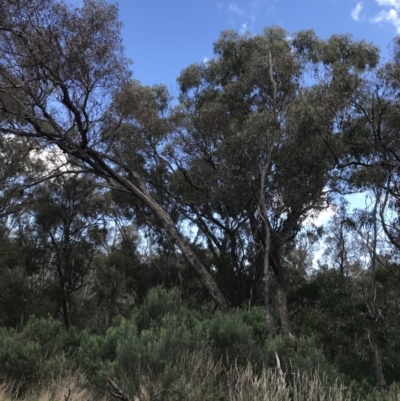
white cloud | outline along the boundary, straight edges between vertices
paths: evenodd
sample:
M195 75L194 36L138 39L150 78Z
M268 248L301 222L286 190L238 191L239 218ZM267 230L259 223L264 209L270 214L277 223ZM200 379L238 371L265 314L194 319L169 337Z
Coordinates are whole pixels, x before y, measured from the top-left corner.
M308 226L315 225L316 227L320 227L327 223L335 214L336 212L334 206L331 206L319 212L314 211L310 212L304 221L302 226Z
M361 2L359 2L351 12L351 16L353 20L358 21L360 20L360 12L362 11L363 7L363 3Z
M383 7L385 6L392 7L398 10L400 9L400 0L376 0L377 4Z
M221 10L223 7L222 3L218 2L217 4L217 8Z
M238 2L234 3L233 1L238 1L236 0L230 0L232 2L222 7L226 10L229 15L229 22L242 34L245 32L252 32L257 18L264 16L264 17L272 12L274 8L274 4L279 0L248 0L245 2ZM222 5L222 0L216 0L220 2L216 4L219 9L219 5Z
M236 13L238 15L242 16L244 14L243 10L239 8L236 4L231 3L228 7L228 11Z
M400 34L400 19L399 15L395 9L392 9L388 10L384 10L378 13L375 17L371 19L371 22L376 23L389 23L393 25L396 29L398 34L399 32Z
M71 166L68 162L68 160L64 153L56 146L53 146L45 149L38 148L30 152L29 157L31 160L36 161L40 160L45 166L45 172L41 173L41 177L43 178L57 172L62 171L64 172L69 171L77 170L77 168Z
M203 59L203 63L206 64L207 64L209 60L208 57L204 57Z
M392 25L396 28L397 33L400 33L400 17L398 11L400 11L400 0L375 0L380 6L389 9L384 9L377 14L369 20L373 23L388 23Z

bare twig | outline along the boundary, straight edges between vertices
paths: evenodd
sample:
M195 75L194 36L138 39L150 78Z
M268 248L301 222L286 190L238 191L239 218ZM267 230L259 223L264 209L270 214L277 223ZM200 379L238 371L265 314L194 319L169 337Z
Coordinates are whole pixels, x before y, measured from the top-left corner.
M282 386L286 386L286 377L283 371L282 372L281 364L279 356L277 352L275 352L275 354L277 365L277 371L279 376L279 380L282 385Z
M70 395L71 395L71 391L69 387L68 390L68 391L67 395L64 395L64 399L65 401L69 401Z
M103 373L103 377L107 382L110 395L114 398L116 398L122 401L130 401L129 399L126 395L116 384L107 374Z

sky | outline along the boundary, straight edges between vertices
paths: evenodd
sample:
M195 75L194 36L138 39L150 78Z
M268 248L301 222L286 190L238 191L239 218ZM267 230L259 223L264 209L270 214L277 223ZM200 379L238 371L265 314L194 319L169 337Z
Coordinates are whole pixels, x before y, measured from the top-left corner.
M306 29L314 29L319 37L326 39L333 34L351 33L355 39L372 42L381 48L384 59L389 58L388 47L394 37L400 30L400 0L254 0L117 0L120 18L123 23L122 33L127 56L133 60L133 78L147 85L165 84L173 94L177 94L176 79L182 70L191 64L201 62L213 57L213 44L223 30L230 29L240 32L247 31L251 34L261 34L264 27L278 25L284 28L290 34Z

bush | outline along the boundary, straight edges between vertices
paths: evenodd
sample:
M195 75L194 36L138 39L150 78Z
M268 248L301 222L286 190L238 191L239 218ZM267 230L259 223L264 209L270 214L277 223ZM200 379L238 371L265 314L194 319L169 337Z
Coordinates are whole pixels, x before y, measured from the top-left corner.
M68 334L61 323L50 318L46 319L42 318L30 317L25 327L19 332L13 329L0 329L0 376L8 378L14 382L16 386L23 390L25 386L33 382L37 383L48 378L61 375L72 366L71 359L67 358L65 353L68 349L72 335Z
M207 339L212 349L214 357L218 359L222 358L229 366L237 362L240 366L246 366L249 360L255 365L263 365L263 354L261 348L255 339L253 328L244 322L243 313L235 312L231 314L224 314L217 312L210 319L203 322L203 329L207 334Z
M168 291L160 287L155 288L150 290L142 305L133 312L132 319L135 321L138 331L147 330L151 328L161 328L164 317L174 315L179 317L179 321L186 325L188 327L192 327L196 326L202 317L200 313L187 307L182 300L178 291L175 289Z
M13 329L0 329L0 374L18 382L23 381L32 381L40 371L42 358L41 355L40 345L36 342L32 340L22 340L21 336Z
M311 375L317 372L323 375L326 381L332 384L338 380L342 382L344 379L336 367L328 362L321 348L317 344L313 337L304 338L297 340L287 335L280 335L266 342L265 353L267 366L272 367L276 367L276 361L275 352L279 356L282 368L286 372L290 374L302 374Z

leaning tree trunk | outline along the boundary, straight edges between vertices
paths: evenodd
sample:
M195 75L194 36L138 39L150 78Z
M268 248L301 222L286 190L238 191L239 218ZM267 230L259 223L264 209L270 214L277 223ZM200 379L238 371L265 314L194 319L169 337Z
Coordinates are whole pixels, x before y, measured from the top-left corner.
M108 167L106 163L96 155L97 167L105 171L110 178L143 202L159 220L162 226L179 248L186 259L197 275L199 280L209 293L220 310L225 313L229 312L230 306L213 278L205 268L186 240L179 232L170 216L154 198L149 193L138 175L135 176L136 185L131 181L120 175Z

